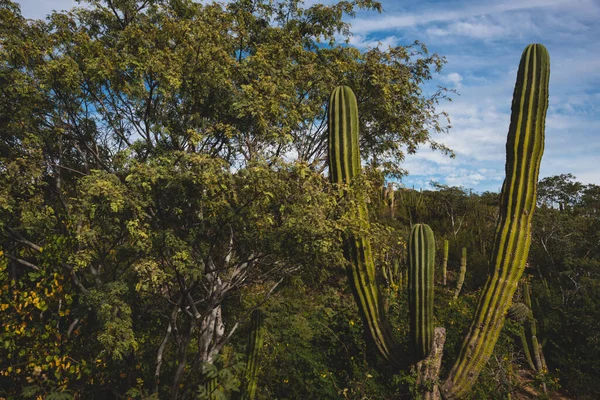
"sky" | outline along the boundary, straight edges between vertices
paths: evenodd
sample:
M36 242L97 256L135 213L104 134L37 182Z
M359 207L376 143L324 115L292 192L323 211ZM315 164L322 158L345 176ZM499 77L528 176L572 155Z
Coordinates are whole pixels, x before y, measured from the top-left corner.
M358 12L355 17L345 19L353 26L350 44L363 50L378 46L383 50L389 46L408 45L418 40L426 45L430 52L445 56L447 63L439 74L424 89L425 94L434 92L438 85L457 90L451 102L440 103L437 110L449 113L452 128L448 134L434 135L434 140L444 143L456 152L456 158L452 159L423 146L415 155L408 155L402 167L410 172L400 183L407 187L429 189L431 181L452 186L460 186L480 192L500 190L504 178L506 137L510 119L510 109L518 65L522 51L529 43L542 43L547 47L551 58L550 91L549 107L546 122L546 142L539 178L571 172L583 184L600 184L600 23L600 0L475 0L450 1L420 0L406 1L382 0L383 13ZM78 4L73 0L18 0L25 18L43 18L53 10L68 9ZM305 6L318 2L313 0L305 0ZM319 1L330 4L331 0Z

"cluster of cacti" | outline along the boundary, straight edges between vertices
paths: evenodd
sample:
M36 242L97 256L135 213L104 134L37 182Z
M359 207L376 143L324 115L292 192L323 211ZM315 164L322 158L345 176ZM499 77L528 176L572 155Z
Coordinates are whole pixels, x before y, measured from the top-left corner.
M408 275L408 297L410 321L410 340L414 358L418 360L427 356L430 352L434 335L434 318L433 314L434 298L435 242L433 232L429 226L424 224L414 224L409 238L408 257L409 264Z
M410 190L405 189L401 191L400 200L403 208L405 209L411 226L418 217L425 209L425 203L421 192L417 193L414 189Z
M466 273L467 259L467 249L463 246L462 251L460 269L455 292L454 297L455 301L457 299L461 291L463 286Z
M251 316L251 324L246 353L246 366L242 380L242 384L240 392L240 396L242 400L252 400L255 396L257 385L258 372L260 360L260 349L263 347L264 333L263 323L264 319L263 313L259 309L255 309Z
M470 329L458 357L441 389L444 398L463 398L473 385L490 356L497 341L518 282L523 272L531 241L531 221L536 202L537 181L543 148L545 118L548 102L549 56L544 46L537 44L526 47L521 59L513 99L511 120L507 143L506 176L500 197L500 218L497 226L491 263L492 270L483 291ZM369 242L350 233L345 242L345 254L350 264L349 275L357 303L377 347L387 360L396 361L397 345L391 334L381 303L379 291L376 284L374 263ZM350 88L343 86L335 89L331 95L328 114L329 135L329 169L332 183L349 183L360 170L360 159L358 145L358 113L356 100ZM427 355L427 343L431 339L432 324L429 314L423 311L427 306L425 287L430 288L425 277L428 252L434 253L434 247L422 244L410 258L418 261L424 267L409 274L409 287L411 310L411 330L415 355ZM362 221L368 221L366 205L359 201L356 216ZM417 226L413 229L425 244L426 227ZM466 268L466 250L463 248L462 276ZM412 214L408 212L412 226Z

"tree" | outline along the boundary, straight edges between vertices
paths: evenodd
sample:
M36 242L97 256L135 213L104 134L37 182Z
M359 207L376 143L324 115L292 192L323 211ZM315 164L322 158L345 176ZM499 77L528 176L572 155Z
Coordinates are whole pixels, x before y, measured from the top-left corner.
M560 210L567 210L579 202L580 192L583 188L582 183L572 181L577 178L569 173L545 178L540 181L540 186L538 191L539 195L538 203L547 206L553 206L557 204Z

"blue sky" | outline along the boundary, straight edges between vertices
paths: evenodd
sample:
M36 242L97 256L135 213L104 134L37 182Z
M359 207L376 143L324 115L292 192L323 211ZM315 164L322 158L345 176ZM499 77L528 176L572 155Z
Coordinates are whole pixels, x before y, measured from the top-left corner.
M422 147L416 155L408 156L403 166L410 174L402 181L407 187L427 188L431 180L450 185L464 186L480 192L485 190L498 191L504 178L505 145L510 115L510 107L517 69L522 50L528 43L542 43L548 48L551 58L550 103L546 124L546 145L539 178L570 172L581 182L600 184L600 23L600 2L593 0L528 0L400 1L383 0L384 13L360 12L351 21L353 36L350 44L362 49L379 46L383 49L390 45L406 45L418 40L426 44L430 51L445 56L448 62L441 73L424 91L433 91L437 84L458 90L452 102L440 104L439 109L449 113L453 127L448 135L434 137L456 151L457 158L452 159ZM28 18L42 18L52 10L68 9L78 4L73 0L20 0L23 15ZM306 5L318 2L307 0Z

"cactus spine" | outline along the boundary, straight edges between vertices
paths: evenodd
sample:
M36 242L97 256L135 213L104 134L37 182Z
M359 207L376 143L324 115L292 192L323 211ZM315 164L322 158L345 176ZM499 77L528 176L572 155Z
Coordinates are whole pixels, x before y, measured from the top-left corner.
M384 306L376 280L375 267L369 241L349 233L345 238L344 249L344 254L349 263L348 274L356 301L370 334L383 357L396 364L402 363L399 353L399 347L392 335L384 310ZM331 182L335 184L349 184L356 175L360 173L359 132L358 108L355 95L348 86L339 86L333 90L330 98L328 112L329 150L329 170ZM366 204L363 200L359 199L356 214L357 219L364 224L368 224L368 218Z
M263 314L259 309L255 309L251 316L251 326L248 339L247 352L247 358L246 367L242 381L240 396L242 400L250 400L254 399L256 393L258 373L260 358L260 349L262 348L264 337L264 330L263 326L264 318Z
M458 358L442 388L444 397L449 398L461 398L470 390L490 356L496 343L519 280L523 273L531 241L531 220L535 209L539 168L543 151L545 120L548 103L549 57L545 46L538 44L533 44L526 47L521 58L513 98L511 119L506 148L507 152L506 175L501 194L500 219L497 226L491 263L492 270L482 293L473 321Z
M409 249L408 256L409 260L408 283L410 322L410 339L414 355L417 360L424 358L430 353L434 336L434 319L433 315L434 295L435 244L433 232L429 226L424 224L415 224L412 229L409 239Z
M462 251L461 262L459 276L457 282L457 286L455 292L454 297L455 301L458 297L461 291L463 286L466 273L467 259L467 249L463 246Z
M443 265L443 285L446 286L447 282L447 266L448 260L449 242L448 240L444 240L444 246Z

